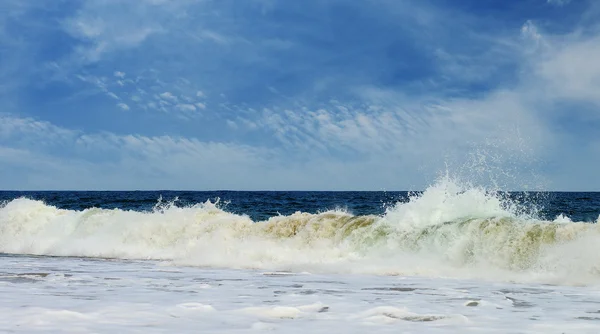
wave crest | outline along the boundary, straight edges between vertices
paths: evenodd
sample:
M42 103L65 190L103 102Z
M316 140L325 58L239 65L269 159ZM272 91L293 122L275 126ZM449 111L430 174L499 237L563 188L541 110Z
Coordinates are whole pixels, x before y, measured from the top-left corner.
M215 203L207 202L184 208L162 202L151 212L143 212L92 208L80 211L58 209L39 201L21 198L0 205L0 253L166 260L181 264L241 268L255 268L306 271L415 275L436 275L517 280L539 280L555 282L600 282L597 265L600 257L594 250L599 237L597 225L571 221L561 215L553 222L536 219L529 211L499 195L480 188L462 186L446 178L429 188L422 194L412 196L407 203L398 203L381 216L356 216L343 211L331 211L315 214L300 212L287 216L277 216L261 222L253 222L248 216L232 214L223 210Z

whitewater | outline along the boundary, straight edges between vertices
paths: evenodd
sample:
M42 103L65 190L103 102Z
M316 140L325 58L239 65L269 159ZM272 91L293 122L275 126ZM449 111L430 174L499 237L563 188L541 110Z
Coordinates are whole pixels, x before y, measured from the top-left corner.
M600 330L600 253L596 251L600 240L599 217L589 221L572 221L567 214L558 214L552 219L543 219L536 205L516 200L504 193L467 185L447 177L421 192L387 207L383 214L355 214L343 209L275 215L263 220L253 220L249 215L229 212L226 205L213 201L181 206L174 201L158 204L151 210L88 207L80 210L59 208L40 200L20 196L3 202L0 209L0 331L13 332L47 331L52 332L164 331L235 332L273 331L278 332L361 332L380 331L399 332L596 333Z

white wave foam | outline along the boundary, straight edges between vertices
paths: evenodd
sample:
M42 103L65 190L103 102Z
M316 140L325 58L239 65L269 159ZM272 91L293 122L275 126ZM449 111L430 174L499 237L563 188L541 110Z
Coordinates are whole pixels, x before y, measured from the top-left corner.
M151 212L143 212L92 208L80 211L58 209L38 201L21 198L6 203L0 209L0 251L5 253L133 259L167 260L179 264L239 268L258 268L272 270L473 277L514 280L540 280L561 283L600 282L600 269L595 267L600 261L594 246L599 237L596 225L572 222L562 215L553 222L544 222L522 214L516 204L484 189L464 186L445 178L418 196L413 196L408 203L398 203L382 216L353 216L343 211L331 211L319 214L298 213L288 216L278 216L263 222L253 222L249 217L225 212L210 202L182 208L171 205L161 205Z

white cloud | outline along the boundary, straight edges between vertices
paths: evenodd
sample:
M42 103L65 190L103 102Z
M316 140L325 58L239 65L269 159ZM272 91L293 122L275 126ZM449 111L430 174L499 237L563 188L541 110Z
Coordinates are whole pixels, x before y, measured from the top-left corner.
M166 136L117 135L108 132L89 134L85 134L59 127L47 122L10 115L1 115L0 130L0 138L10 139L13 144L21 143L21 148L0 145L0 155L3 166L8 164L22 167L20 175L13 175L14 185L21 188L72 189L125 189L140 188L145 189L157 187L166 188L235 188L235 184L248 184L250 180L244 180L248 169L265 174L269 168L264 168L263 164L268 161L272 154L269 150L237 144L210 142L203 142L193 138ZM50 145L62 145L61 156L49 155L40 149L40 142ZM30 180L37 180L42 183L34 183ZM162 179L155 179L159 174Z
M572 1L570 0L547 0L547 3L559 6L562 6L570 3Z
M529 143L534 146L540 143L545 134L536 118L528 112L525 103L518 94L500 91L489 95L480 100L460 99L446 100L430 105L398 107L403 97L394 91L370 90L370 104L357 105L341 105L336 101L327 107L312 111L305 108L278 110L265 109L262 119L256 123L269 132L273 132L283 145L296 150L301 147L310 152L320 151L327 155L332 150L342 150L360 156L377 156L383 162L394 156L422 161L440 168L441 158L445 153L453 152L464 157L469 149L487 141L510 138L503 143L500 148L508 151L515 147L517 142L525 137L529 138ZM525 133L522 138L506 136L510 133L515 134L519 128Z
M106 94L108 94L106 95L116 100L120 100L120 98L115 94L111 92L107 92Z
M123 103L120 103L116 105L123 110L127 111L131 109L130 108L127 104Z
M80 46L77 51L78 56L82 62L98 62L105 54L115 51L136 47L154 34L162 32L163 28L151 17L141 14L147 12L143 9L146 4L142 1L131 2L111 1L93 1L85 1L83 6L77 11L76 15L66 20L63 25L66 32L72 36L92 43L88 46Z
M202 4L205 1L191 0L170 1L166 0L142 0L138 1L118 0L90 0L84 2L74 15L63 22L64 30L72 36L88 43L77 48L77 55L84 63L97 62L114 52L139 47L152 38L170 34L171 38L179 38L184 35L189 43L189 36L199 41L208 41L223 45L231 44L231 38L215 30L202 27L202 22L196 21L193 26L182 29L182 22L190 19L190 13L199 9L190 10L191 6Z
M226 122L228 127L235 130L236 129L238 129L238 125L233 121L231 120L227 120Z
M394 182L388 178L399 168L404 168L405 164L399 161L388 167L377 166L378 162L372 159L344 162L321 158L305 159L286 156L283 151L232 143L207 142L195 139L172 136L119 135L108 132L85 134L58 127L46 122L6 115L11 124L21 124L11 135L13 139L37 135L41 139L34 141L23 141L25 146L18 148L0 145L1 166L15 166L19 171L4 183L7 188L26 189L189 189L195 190L219 189L370 189L374 186L393 186ZM42 139L49 145L61 145L61 150L53 155L40 149L38 143ZM355 182L347 182L351 177L358 181L368 170L379 170L368 180L374 183ZM69 133L69 140L59 140L59 133ZM414 175L407 170L405 175Z
M600 36L585 37L573 36L567 36L567 42L552 41L551 48L542 54L535 67L536 73L546 86L548 90L547 93L554 98L561 98L587 101L600 105L600 96L598 93L600 90L600 63L596 60L600 58Z
M0 138L2 138L7 142L18 142L23 141L35 143L41 145L52 143L59 143L70 142L74 137L78 135L77 131L70 130L56 126L51 123L30 118L15 117L10 114L4 114L0 113Z
M170 102L171 103L176 103L178 102L178 98L171 93L169 92L164 92L159 95L159 96L166 101Z
M130 110L133 106L140 110L146 110L150 109L163 112L183 121L189 121L190 118L200 116L194 111L206 109L206 104L202 102L198 102L196 98L204 98L206 97L202 91L198 91L192 83L186 79L180 78L174 82L162 82L156 75L143 77L139 76L134 80L130 79L120 80L126 76L124 72L117 71L110 77L78 74L74 76L84 82L89 84L99 92L115 100L120 101L127 99L132 102L129 104L121 103L117 105L124 110ZM171 91L164 91L168 86ZM154 93L149 97L149 92ZM153 98L155 101L149 100Z
M202 30L201 32L195 33L188 32L191 36L197 40L203 41L206 40L211 41L218 44L225 45L230 44L231 42L230 38L216 32L208 30Z
M179 110L189 112L194 112L196 111L196 107L194 105L190 104L179 104L176 106Z
M541 40L542 38L541 34L538 31L538 29L533 22L529 20L521 27L521 33L523 37L531 40L537 42Z

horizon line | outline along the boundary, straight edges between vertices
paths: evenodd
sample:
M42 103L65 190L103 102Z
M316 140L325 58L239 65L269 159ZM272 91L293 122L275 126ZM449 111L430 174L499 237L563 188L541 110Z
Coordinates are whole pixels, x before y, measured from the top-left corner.
M79 190L57 190L49 189L39 190L23 189L19 190L11 189L0 189L0 192L340 192L409 192L424 192L427 190L355 190L275 190L244 190L222 189L195 190L183 189L175 190L177 189L133 189L127 190L123 189L119 190L99 189ZM600 190L491 190L489 191L504 192L538 193L600 193Z

